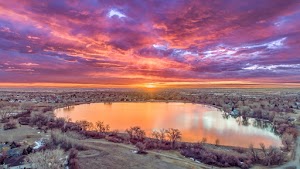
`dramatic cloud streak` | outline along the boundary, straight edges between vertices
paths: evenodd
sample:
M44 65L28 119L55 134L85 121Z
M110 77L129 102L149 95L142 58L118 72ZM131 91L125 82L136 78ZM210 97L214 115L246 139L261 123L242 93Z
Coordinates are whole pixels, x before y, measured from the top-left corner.
M186 86L212 83L235 84L252 83L263 84L300 83L300 2L296 0L271 0L261 1L257 0L241 1L236 0L212 1L189 1L185 0L163 1L159 0L139 1L111 1L93 0L81 1L77 0L27 1L12 0L0 2L0 82L9 84L18 83L42 83L118 85L137 85L149 83L178 85L182 84Z

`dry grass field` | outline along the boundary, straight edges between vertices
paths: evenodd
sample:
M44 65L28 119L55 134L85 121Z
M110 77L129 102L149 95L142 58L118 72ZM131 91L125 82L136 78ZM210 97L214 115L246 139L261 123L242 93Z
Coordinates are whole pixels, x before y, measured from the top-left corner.
M9 130L3 130L1 125L4 125L0 123L1 128L0 131L0 142L12 142L12 141L28 143L26 144L30 145L34 144L34 141L46 136L45 133L41 132L40 132L34 128L31 127L26 125L18 126L18 128Z
M173 151L148 151L148 154L144 155L132 153L136 149L134 146L108 142L104 140L85 140L86 144L89 148L94 150L89 153L86 151L79 152L79 160L81 168L92 168L111 169L109 168L120 169L128 168L135 169L170 169L168 168L177 169L183 169L210 168L210 167L199 163L193 162L191 159L185 158L177 152Z

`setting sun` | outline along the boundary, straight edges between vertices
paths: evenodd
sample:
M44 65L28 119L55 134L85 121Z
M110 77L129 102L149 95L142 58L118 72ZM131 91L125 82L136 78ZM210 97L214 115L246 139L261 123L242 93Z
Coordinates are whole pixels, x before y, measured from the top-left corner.
M156 85L152 83L149 83L145 85L146 88L151 89L158 87Z

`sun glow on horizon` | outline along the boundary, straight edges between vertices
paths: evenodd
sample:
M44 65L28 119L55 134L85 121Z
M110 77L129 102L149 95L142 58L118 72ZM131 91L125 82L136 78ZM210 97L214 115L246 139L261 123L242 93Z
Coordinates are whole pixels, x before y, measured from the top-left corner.
M135 88L151 90L157 89L176 88L215 88L213 87L222 88L300 88L300 85L297 83L283 83L279 84L275 83L253 82L249 81L245 82L237 81L223 81L219 82L154 82L148 83L126 84L111 84L83 83L47 83L43 82L29 83L0 83L0 88Z
M149 89L153 89L158 87L153 83L147 83L149 84L145 84L145 87Z

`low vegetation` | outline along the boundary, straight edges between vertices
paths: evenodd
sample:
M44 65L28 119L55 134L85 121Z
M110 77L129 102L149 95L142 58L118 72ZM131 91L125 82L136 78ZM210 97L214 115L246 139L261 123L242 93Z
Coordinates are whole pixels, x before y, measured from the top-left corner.
M62 132L58 130L55 130L51 132L51 136L50 143L52 145L57 146L65 150L69 150L73 148L77 149L78 150L84 150L85 148L84 146L78 138L78 137L79 136L75 136L76 138L74 138L74 133L73 132L69 132L63 133Z
M74 148L70 149L67 161L67 166L68 164L69 169L79 169L80 167L79 168L78 154L78 150Z
M132 144L136 146L138 154L146 154L148 151L156 149L163 150L175 150L180 152L184 156L206 164L222 167L233 167L248 168L256 164L268 166L275 165L279 165L290 159L289 152L293 151L295 146L295 141L298 136L298 132L295 126L295 110L300 110L300 95L287 93L279 95L269 94L251 93L248 95L243 92L233 94L228 93L193 90L185 91L171 90L173 91L163 91L152 94L141 92L126 91L117 93L112 91L98 92L82 92L56 93L54 97L48 93L25 93L22 95L25 101L19 99L14 93L2 94L2 99L0 102L0 120L4 130L14 129L21 125L28 125L35 127L41 131L49 133L51 137L42 148L33 151L32 147L29 146L24 148L22 154L28 157L28 162L35 165L36 168L59 168L67 165L72 169L78 169L77 150L82 150L87 149L81 141L86 138L103 139L117 143ZM103 121L99 121L94 124L87 121L82 121L72 122L68 119L58 118L54 117L52 111L54 108L67 106L71 109L70 105L89 102L98 102L102 101L108 103L115 101L152 101L150 100L181 101L207 104L212 105L224 110L224 115L241 116L243 120L242 124L247 125L247 118L252 117L259 119L256 127L263 127L263 123L258 122L268 120L273 126L276 133L282 137L282 148L266 147L262 143L259 148L254 148L252 144L247 148L229 148L221 146L222 142L218 139L215 140L215 144L207 144L205 137L198 143L188 143L180 142L182 135L180 131L174 128L157 130L152 132L151 136L146 136L146 132L142 128L138 126L129 127L125 133L110 130L110 126ZM9 156L0 156L0 161L4 161ZM62 161L64 154L68 154L67 158ZM32 104L32 99L39 103ZM26 100L30 97L30 101Z
M66 164L65 158L64 151L60 149L55 149L53 150L47 150L31 154L27 156L27 162L31 164L33 168L40 169L64 169Z
M3 125L3 129L6 130L14 129L17 128L17 121L13 119L10 119L9 122L8 122Z

